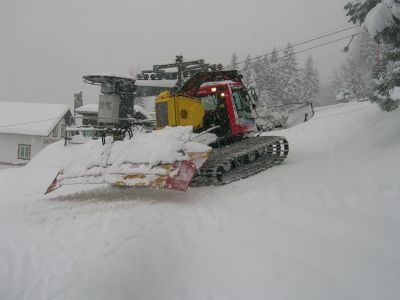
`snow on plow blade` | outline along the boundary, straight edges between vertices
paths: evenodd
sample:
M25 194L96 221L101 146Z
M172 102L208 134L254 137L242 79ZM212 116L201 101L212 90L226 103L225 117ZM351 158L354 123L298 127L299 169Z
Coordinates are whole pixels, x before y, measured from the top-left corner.
M109 185L119 187L148 187L174 189L180 191L186 191L194 175L206 161L211 150L210 147L191 140L196 136L192 131L192 127L167 127L163 129L150 132L134 132L131 139L112 142L112 137L107 137L105 146L98 140L92 140L83 144L67 146L65 156L59 165L60 171L45 192L47 194L63 186L76 185L76 188L64 189L66 194L73 190L86 191L87 187L81 187L77 185Z
M103 168L100 170L94 170L93 175L77 176L65 176L64 171L59 172L45 192L47 194L63 186L83 184L108 184L117 187L139 187L162 188L170 189L185 192L190 184L194 175L197 171L207 160L209 152L194 152L189 154L189 160L178 161L172 164L162 164L152 167L145 164L135 164L126 165L120 170L116 170L112 168Z
M190 160L181 161L171 164L160 165L159 167L165 170L167 174L161 175L163 174L127 174L121 175L110 184L120 187L143 187L166 188L185 192L191 182L193 177L198 169L204 164L209 154L207 153L189 153Z

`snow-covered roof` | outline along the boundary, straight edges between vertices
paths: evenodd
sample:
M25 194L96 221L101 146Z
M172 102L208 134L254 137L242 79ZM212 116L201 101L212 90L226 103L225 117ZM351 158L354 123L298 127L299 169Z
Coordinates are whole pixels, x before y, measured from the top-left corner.
M93 114L98 113L98 104L87 104L82 106L81 106L76 109L75 112L80 113L91 113Z
M175 86L176 86L177 80L154 80L148 79L150 80L136 80L135 85L139 86L158 87L171 88Z
M0 102L0 133L19 134L27 135L48 136L64 115L69 111L69 106L62 104L29 103L17 102Z

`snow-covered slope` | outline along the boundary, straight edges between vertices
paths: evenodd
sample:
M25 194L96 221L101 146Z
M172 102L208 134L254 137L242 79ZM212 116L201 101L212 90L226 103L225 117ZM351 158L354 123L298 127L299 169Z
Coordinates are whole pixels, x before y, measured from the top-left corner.
M193 188L186 193L144 190L110 190L106 193L95 192L68 199L47 199L41 195L58 170L60 160L66 159L60 144L47 147L27 167L0 171L0 299L363 299L397 299L400 294L400 187L399 183L400 167L400 112L384 113L370 103L348 103L320 109L311 121L276 134L286 135L291 147L288 159L282 164L250 178L223 187Z

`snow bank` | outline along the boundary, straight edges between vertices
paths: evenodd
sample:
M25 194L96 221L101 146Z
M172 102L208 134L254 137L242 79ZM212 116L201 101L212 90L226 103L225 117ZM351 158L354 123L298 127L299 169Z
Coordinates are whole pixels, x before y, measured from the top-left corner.
M47 147L26 167L0 171L0 296L1 300L20 299L251 299L397 300L400 294L400 237L400 187L398 181L400 174L400 140L398 132L400 125L400 111L384 113L375 105L363 102L318 108L314 117L306 123L273 134L286 136L290 144L290 153L284 163L252 177L221 187L193 188L186 193L147 190L107 189L64 200L44 199L41 195L60 167L73 159L75 147L64 147L60 142Z

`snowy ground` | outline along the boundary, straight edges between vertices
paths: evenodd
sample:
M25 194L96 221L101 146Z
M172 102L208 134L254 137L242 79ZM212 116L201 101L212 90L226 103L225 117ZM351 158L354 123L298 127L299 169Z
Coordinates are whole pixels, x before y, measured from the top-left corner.
M290 155L284 163L255 176L223 187L193 188L186 193L140 190L109 190L105 197L100 191L62 199L48 199L41 196L57 170L57 164L50 160L46 166L41 163L51 156L44 151L28 167L0 170L0 299L286 299L398 299L400 294L400 156L400 112L383 113L374 105L367 103L349 103L320 109L311 121L278 133L286 136L291 146Z

